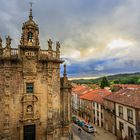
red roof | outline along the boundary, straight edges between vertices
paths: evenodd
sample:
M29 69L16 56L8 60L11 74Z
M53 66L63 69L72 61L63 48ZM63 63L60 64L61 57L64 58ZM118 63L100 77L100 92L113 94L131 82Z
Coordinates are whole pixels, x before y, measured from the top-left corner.
M101 104L103 103L103 97L107 96L108 95L112 93L105 89L96 89L98 90L94 90L90 91L87 93L81 96L80 95L80 99L85 99L86 100L93 101L97 102Z
M73 88L72 91L73 93L79 95L80 96L84 94L85 94L91 90L87 87L85 86L77 86Z
M110 101L122 104L128 106L135 108L139 108L140 110L140 89L121 89L123 90L119 90L119 91L105 97L106 100L110 100Z
M125 89L123 88L134 89L140 89L140 85L132 84L115 84L112 86L117 86L122 88Z

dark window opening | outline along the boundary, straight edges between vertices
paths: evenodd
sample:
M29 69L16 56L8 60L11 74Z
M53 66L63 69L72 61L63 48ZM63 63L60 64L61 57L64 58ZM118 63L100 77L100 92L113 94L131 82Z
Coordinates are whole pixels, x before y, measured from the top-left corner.
M134 130L132 128L128 127L128 137L130 140L134 140Z
M24 136L23 140L35 140L35 125L28 125L24 126L24 133L23 131Z
M33 93L34 88L33 83L27 83L26 86L26 92L29 93Z
M122 122L119 122L119 129L121 132L124 128L124 126Z
M123 117L123 107L121 106L119 106L119 115L122 119Z
M133 123L133 111L131 109L127 109L128 122L129 121L131 123Z

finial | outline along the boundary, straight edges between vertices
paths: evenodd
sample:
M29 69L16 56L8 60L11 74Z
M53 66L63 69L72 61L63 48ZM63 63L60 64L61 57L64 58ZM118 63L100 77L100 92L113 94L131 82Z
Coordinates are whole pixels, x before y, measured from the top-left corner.
M66 68L66 64L64 64L64 72L63 76L66 77L67 75Z
M29 19L32 20L33 19L32 12L32 8L33 2L30 2L30 10Z

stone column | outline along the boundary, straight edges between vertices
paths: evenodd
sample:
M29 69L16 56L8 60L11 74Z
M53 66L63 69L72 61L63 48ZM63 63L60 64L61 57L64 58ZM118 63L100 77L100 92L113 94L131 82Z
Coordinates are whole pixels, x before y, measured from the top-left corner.
M4 55L3 54L2 42L2 38L0 36L0 56Z
M11 140L10 124L10 70L9 68L5 68L4 74L5 76L5 88L4 86L5 91L3 92L5 92L4 101L4 119L3 126L4 124L3 130L5 135L8 140ZM11 62L6 62L5 65L5 67L9 67L9 63Z
M53 124L53 104L52 99L53 101L52 95L53 97L52 92L52 63L50 62L48 62L48 72L47 70L48 74L48 80L47 78L48 82L47 80L48 86L48 92L47 99L48 97L47 101L48 99L47 109L48 107L47 118L47 137L53 137L53 129L54 131Z

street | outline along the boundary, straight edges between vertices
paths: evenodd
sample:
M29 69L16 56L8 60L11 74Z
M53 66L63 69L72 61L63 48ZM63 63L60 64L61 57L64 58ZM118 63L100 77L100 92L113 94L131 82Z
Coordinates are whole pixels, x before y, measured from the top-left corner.
M93 133L89 133L85 132L82 128L81 134L79 134L78 130L78 126L76 124L72 124L73 139L74 140L116 140L116 136L107 131L106 131L102 128L95 126L97 130L97 134L96 132L94 137Z
M74 136L73 140L93 140L94 138L93 133L88 133L86 132L82 129L81 133L78 132L78 126L75 124L73 124L72 127L72 131L74 135Z

